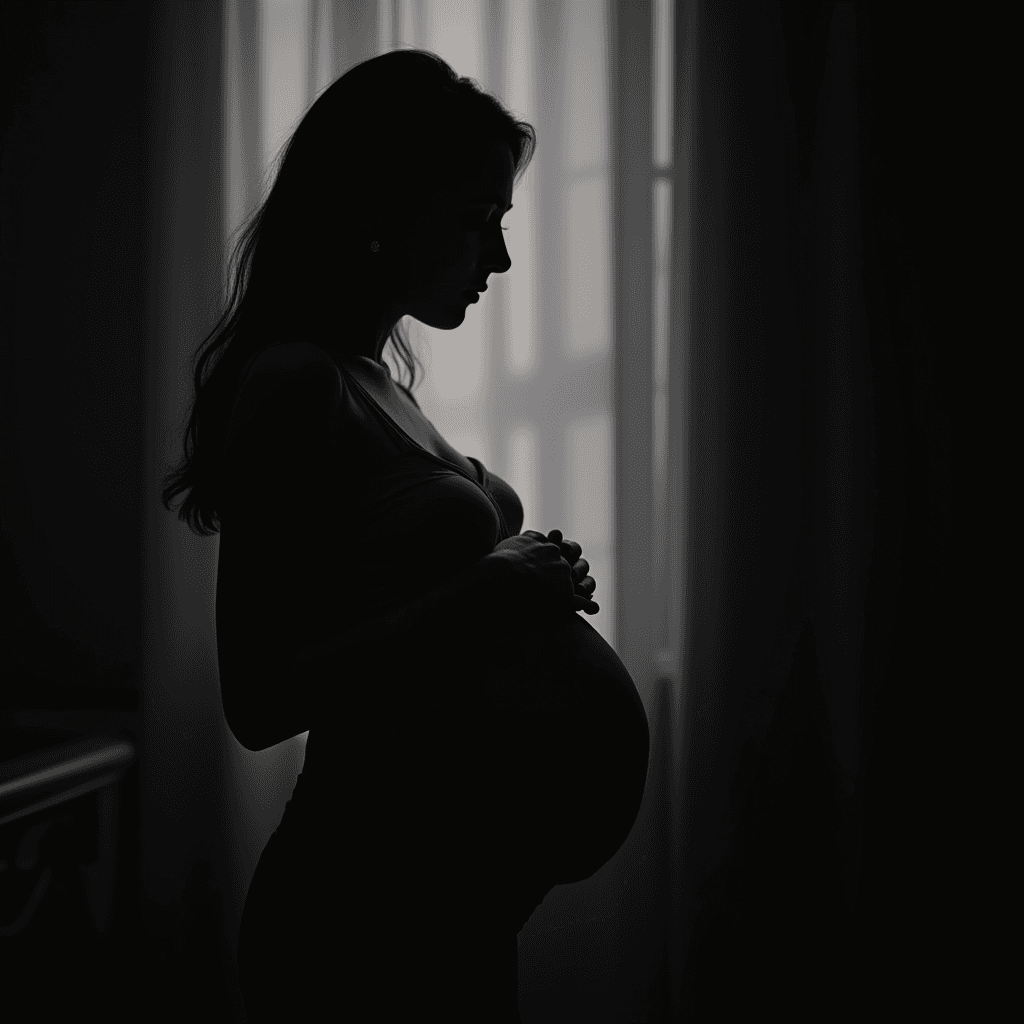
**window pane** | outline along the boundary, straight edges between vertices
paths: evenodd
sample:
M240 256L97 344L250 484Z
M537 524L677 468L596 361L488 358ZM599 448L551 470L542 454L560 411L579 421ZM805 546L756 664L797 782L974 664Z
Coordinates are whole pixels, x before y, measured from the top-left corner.
M652 35L652 157L654 165L658 170L671 168L673 147L673 132L672 128L674 73L675 69L673 61L674 43L674 21L675 5L674 0L654 0Z
M611 348L611 316L610 213L607 175L602 175L573 181L568 188L568 209L566 271L568 290L565 313L567 358L575 359L608 355Z
M523 529L543 529L540 520L541 506L538 441L537 430L531 423L518 424L510 432L507 438L505 471L498 473L518 494L524 510Z
M565 493L566 523L563 534L586 547L608 547L612 542L611 532L612 514L612 421L609 413L600 413L574 419L567 425L565 449Z
M604 0L568 0L563 9L563 30L566 34L566 51L563 65L565 78L565 163L568 171L588 173L604 169L607 165L609 146L607 31L607 12Z
M304 114L307 105L309 48L308 4L300 0L264 0L261 9L261 78L262 137L264 141L263 166L267 167L275 159Z

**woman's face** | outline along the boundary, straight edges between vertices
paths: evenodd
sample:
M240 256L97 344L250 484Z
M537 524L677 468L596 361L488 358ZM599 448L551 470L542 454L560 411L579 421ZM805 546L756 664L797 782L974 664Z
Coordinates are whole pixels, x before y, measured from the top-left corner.
M486 286L489 274L507 272L512 265L505 245L502 222L511 204L515 168L511 150L506 143L492 142L483 155L466 168L466 173L434 196L404 241L403 248L406 261L405 287L393 298L398 314L392 324L407 314L428 325L443 330L455 329L464 321L467 306L474 300L475 293Z

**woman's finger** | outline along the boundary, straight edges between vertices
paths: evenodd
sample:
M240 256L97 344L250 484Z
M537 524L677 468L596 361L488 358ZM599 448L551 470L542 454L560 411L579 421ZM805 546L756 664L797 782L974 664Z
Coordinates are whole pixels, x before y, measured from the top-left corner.
M574 541L567 541L563 540L560 545L562 550L563 555L571 564L575 564L580 558L582 554L582 548L580 544Z

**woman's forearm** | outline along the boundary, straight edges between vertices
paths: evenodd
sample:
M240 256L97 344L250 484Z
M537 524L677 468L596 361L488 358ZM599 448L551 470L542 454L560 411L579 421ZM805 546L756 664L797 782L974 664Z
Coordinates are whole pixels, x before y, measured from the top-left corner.
M392 611L365 621L327 640L303 649L293 662L289 677L289 684L317 689L316 684L344 674L346 665L365 666L376 658L387 658L391 653L404 651L413 636L430 638L457 623L459 642L464 643L479 635L485 609L493 606L496 595L508 585L508 571L502 560L489 554L418 597Z

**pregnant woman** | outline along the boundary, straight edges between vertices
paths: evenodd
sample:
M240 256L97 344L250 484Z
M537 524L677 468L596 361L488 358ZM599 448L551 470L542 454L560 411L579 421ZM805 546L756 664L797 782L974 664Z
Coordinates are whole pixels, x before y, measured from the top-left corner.
M615 854L635 823L646 780L649 742L646 716L634 684L613 650L578 612L595 613L594 582L579 543L524 530L522 504L506 482L452 448L422 413L411 391L416 371L398 325L406 314L443 331L457 327L491 275L511 269L500 222L536 144L534 130L430 52L401 49L356 65L320 95L289 140L274 186L240 238L231 302L199 359L184 458L164 492L164 501L187 491L178 516L200 534L221 532L215 613L225 720L240 743L257 752L308 730L305 765L280 823L260 857L244 905L238 947L239 984L250 1021L325 1020L516 1022L517 934L551 887L588 878ZM408 387L395 381L381 355L390 338L412 376Z

